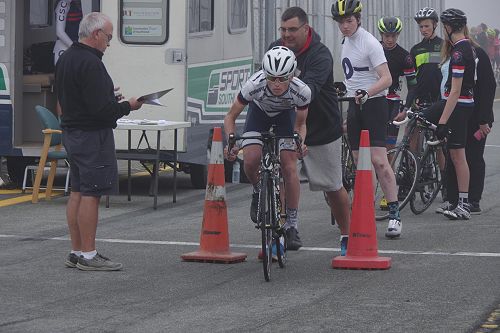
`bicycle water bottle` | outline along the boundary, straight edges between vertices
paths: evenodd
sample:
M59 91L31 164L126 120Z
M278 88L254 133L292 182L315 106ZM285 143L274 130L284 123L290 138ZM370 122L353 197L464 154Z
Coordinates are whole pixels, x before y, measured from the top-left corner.
M233 164L232 175L232 183L240 183L240 164L238 160L236 159Z

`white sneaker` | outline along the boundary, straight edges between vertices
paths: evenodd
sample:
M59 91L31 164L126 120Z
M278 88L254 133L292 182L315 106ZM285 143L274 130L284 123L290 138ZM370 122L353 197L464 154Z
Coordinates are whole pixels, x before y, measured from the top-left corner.
M443 213L446 217L452 220L469 220L471 217L471 215L468 207L463 207L459 205L454 209L452 210L448 210Z
M401 235L402 227L402 223L400 220L394 219L390 219L388 225L387 231L385 234L386 237L391 238L399 237Z
M453 208L451 203L449 201L445 201L441 206L437 208L435 212L439 214L443 214L444 212L452 209Z

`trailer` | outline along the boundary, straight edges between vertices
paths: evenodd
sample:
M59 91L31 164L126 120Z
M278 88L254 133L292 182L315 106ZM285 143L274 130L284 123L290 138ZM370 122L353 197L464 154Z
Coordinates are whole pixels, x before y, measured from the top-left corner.
M193 186L204 189L206 182L207 144L210 128L222 124L224 116L242 85L253 72L253 51L251 2L247 0L196 0L180 1L158 0L73 0L81 2L82 12L99 11L109 16L114 26L113 38L103 60L115 84L120 87L124 96L137 96L169 88L174 89L160 100L165 107L146 105L139 111L132 112L127 118L138 119L185 121L191 122L191 128L182 130L179 136L179 163L175 168L190 173ZM56 40L56 29L58 0L0 0L0 156L7 157L8 172L12 180L20 182L26 165L33 162L40 154L42 138L41 125L35 113L34 105L42 105L55 113L56 107L56 96L54 90L53 46ZM127 149L127 140L124 132L115 130L116 150ZM173 136L164 135L160 144L162 152L173 149ZM169 154L165 154L165 162L170 162Z

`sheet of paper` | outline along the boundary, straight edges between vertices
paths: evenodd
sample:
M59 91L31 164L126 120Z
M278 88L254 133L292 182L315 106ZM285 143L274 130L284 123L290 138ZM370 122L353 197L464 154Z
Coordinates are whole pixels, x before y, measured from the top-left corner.
M172 88L169 89L160 91L149 94L144 95L138 98L138 101L144 101L145 104L164 106L159 100L161 97L170 91L174 89Z

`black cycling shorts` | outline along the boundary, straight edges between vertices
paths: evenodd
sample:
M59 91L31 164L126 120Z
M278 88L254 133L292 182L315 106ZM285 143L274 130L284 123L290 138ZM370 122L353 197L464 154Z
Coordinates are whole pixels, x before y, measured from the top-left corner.
M457 149L464 148L467 140L467 128L469 119L473 111L473 107L469 106L462 106L457 104L447 123L448 126L451 130L451 134L447 140L447 145L448 149ZM435 103L423 111L425 118L431 122L437 125L442 114L447 100L442 100Z
M118 194L118 174L117 163L113 133L113 129L87 130L83 130L72 128L63 129L63 143L68 155L70 163L71 191L76 192L80 192L84 196L90 196L99 197L103 195Z
M353 102L349 102L349 105L347 119L347 129L349 141L351 145L351 150L359 150L360 136L362 130L369 130L370 144L373 147L386 147L386 140L388 116L388 104L385 96L383 97L376 97L368 99L361 107Z
M399 131L399 127L393 124L392 121L398 114L400 109L400 101L388 100L387 99L388 107L388 111L387 134L387 138L386 143L395 145Z

